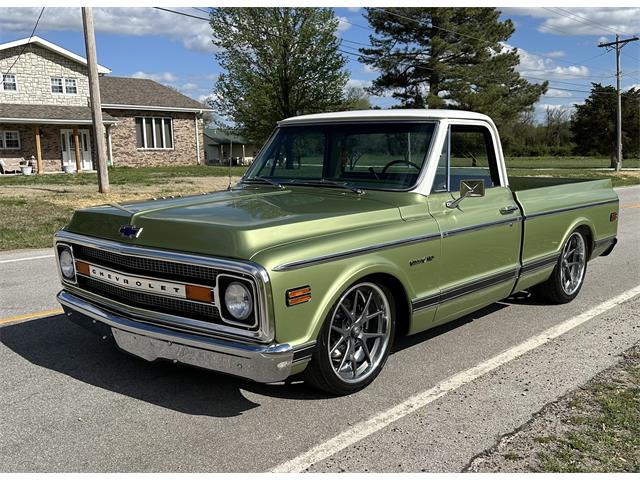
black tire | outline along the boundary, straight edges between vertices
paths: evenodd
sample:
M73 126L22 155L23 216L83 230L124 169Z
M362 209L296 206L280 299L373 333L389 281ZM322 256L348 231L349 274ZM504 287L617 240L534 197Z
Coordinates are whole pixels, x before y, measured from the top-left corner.
M369 282L364 280L354 284L348 288L333 306L326 319L320 332L312 358L308 366L303 373L303 378L316 388L328 393L339 396L355 393L372 383L379 374L386 362L394 340L396 311L394 300L391 292L386 286ZM352 380L348 382L341 379L335 370L329 352L329 344L331 336L332 319L340 307L340 303L348 293L362 285L373 285L383 293L388 304L388 333L384 347L379 353L379 357L372 358L375 367L369 370L365 369L366 375L361 381ZM374 350L370 349L372 354Z
M532 292L536 295L554 304L563 304L571 302L579 293L582 287L586 274L589 249L587 239L582 231L578 229L571 234L563 246L561 253L550 277L544 282L532 288ZM564 277L562 270L563 268L564 256L570 244L575 238L583 247L582 264L582 268L579 279L576 285L569 289L563 286L566 274L566 267Z

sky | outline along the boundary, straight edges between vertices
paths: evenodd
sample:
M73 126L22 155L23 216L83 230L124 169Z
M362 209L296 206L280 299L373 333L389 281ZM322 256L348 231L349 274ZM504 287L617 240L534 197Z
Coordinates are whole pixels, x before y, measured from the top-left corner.
M640 8L611 8L597 7L575 8L510 8L501 8L501 19L511 18L516 28L515 33L505 42L507 47L517 48L520 55L519 71L529 81L536 83L548 80L551 87L535 106L537 118L541 118L546 108L571 108L574 104L583 102L592 82L615 85L615 53L598 47L598 43L614 40L616 31L624 38L640 33ZM204 101L211 95L214 83L221 70L215 59L209 23L203 20L147 7L117 8L94 8L98 62L112 70L111 75L149 78L174 87L193 98ZM334 8L340 21L338 35L342 40L341 50L355 53L347 54L350 76L349 85L367 86L378 74L357 61L357 48L368 41L371 31L368 27L363 8ZM80 8L47 7L42 14L35 34L85 57ZM42 8L0 8L0 43L29 37ZM640 40L624 47L621 54L622 88L640 87ZM208 9L200 7L181 7L173 9L189 15L206 18ZM385 108L394 104L395 100L387 96L371 98L373 104Z

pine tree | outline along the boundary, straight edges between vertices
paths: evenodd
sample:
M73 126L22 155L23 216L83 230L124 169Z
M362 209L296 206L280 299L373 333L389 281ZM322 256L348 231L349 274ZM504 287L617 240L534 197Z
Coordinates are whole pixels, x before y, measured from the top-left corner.
M349 75L344 69L347 60L338 52L339 43L336 35L338 20L330 8L299 8L277 7L273 8L218 8L211 15L213 42L217 49L216 58L225 72L219 76L214 89L215 99L213 103L219 113L228 117L235 125L234 131L253 141L260 143L265 141L279 120L297 115L338 109L343 102L344 88Z
M490 115L498 124L515 119L524 111L529 110L547 88L547 84L532 84L523 79L515 69L519 62L519 56L516 49L509 48L504 44L515 31L512 21L499 21L500 12L494 8L426 8L367 8L365 16L375 33L369 37L372 47L360 48L360 61L373 67L381 72L370 88L372 94L380 95L390 92L403 108L453 108L477 111Z

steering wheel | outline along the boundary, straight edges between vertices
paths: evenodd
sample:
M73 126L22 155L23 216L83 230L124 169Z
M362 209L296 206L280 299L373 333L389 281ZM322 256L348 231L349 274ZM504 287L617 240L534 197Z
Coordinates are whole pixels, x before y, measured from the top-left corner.
M421 168L420 166L412 162L404 160L395 160L386 164L383 168L381 172L383 174L385 174L387 169L392 166L395 165L399 164L403 164L414 167L418 170L422 169Z

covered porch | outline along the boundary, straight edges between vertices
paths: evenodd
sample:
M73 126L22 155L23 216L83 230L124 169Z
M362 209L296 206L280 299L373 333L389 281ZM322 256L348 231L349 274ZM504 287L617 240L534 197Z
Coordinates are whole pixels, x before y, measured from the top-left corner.
M40 174L48 172L75 171L89 171L95 169L95 146L90 107L74 107L50 105L12 105L2 104L0 108L0 158L6 166L13 167L21 161L29 162L35 173ZM116 119L103 112L108 159L110 164L112 158L111 139L111 130L116 123Z

